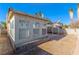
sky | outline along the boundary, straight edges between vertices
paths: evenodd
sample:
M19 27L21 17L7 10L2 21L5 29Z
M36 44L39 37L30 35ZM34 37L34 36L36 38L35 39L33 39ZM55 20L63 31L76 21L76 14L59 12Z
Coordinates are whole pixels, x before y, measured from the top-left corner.
M8 14L8 10L9 8L13 8L15 11L19 11L29 14L33 15L37 12L41 11L46 18L48 18L53 22L55 22L60 19L60 22L64 24L69 24L70 22L69 9L72 8L74 12L74 20L77 21L77 4L75 3L0 3L0 21L5 21L6 19L6 15Z

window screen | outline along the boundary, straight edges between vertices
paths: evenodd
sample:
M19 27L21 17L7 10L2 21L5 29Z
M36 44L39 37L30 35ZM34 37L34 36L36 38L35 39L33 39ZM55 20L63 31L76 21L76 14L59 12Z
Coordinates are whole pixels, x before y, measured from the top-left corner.
M39 34L39 29L33 29L33 34Z
M46 33L46 29L42 29L42 35L45 35Z
M27 29L19 29L19 39L26 39L29 35L29 30Z

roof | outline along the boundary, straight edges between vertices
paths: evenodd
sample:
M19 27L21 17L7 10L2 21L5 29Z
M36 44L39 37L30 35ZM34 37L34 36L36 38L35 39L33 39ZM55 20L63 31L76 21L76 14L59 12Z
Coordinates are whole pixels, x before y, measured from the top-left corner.
M28 14L22 12L16 11L13 12L16 14L18 14L31 17L33 18L40 19L45 21L49 21L46 19L38 17Z
M17 14L30 17L38 19L43 21L47 21L48 23L48 20L43 18L38 17L28 14L18 11L14 11L13 9L9 9L8 14L9 14L11 10L12 13L11 14ZM12 15L12 16L13 16L14 15Z

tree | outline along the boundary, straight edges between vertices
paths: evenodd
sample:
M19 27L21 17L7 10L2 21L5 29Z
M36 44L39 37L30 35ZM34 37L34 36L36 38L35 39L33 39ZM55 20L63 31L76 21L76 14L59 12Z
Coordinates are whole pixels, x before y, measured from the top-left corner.
M1 22L2 26L6 29L6 22L4 21L5 22Z
M69 25L66 25L66 24L61 27L64 29L65 29L69 27Z

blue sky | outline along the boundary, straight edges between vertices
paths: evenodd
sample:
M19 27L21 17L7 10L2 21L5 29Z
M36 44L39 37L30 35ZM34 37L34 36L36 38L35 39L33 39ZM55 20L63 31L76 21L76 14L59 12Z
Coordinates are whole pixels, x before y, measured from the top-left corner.
M3 4L0 3L0 21L5 21L8 10L9 7L10 9L10 7L14 9L15 10L20 11L25 13L32 14L32 15L37 12L41 11L44 15L44 16L48 18L53 22L57 21L60 17L62 23L67 24L71 23L70 22L69 11L70 8L73 8L74 12L74 20L77 20L77 4L73 3L35 3L37 4L31 3L24 3L26 4L22 3L3 3L5 4L1 3Z

